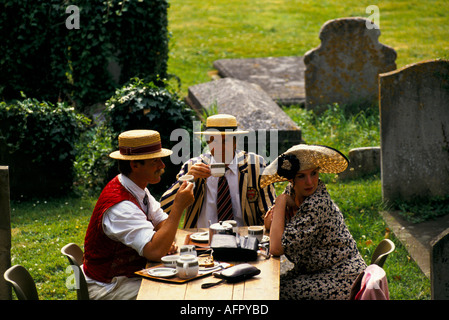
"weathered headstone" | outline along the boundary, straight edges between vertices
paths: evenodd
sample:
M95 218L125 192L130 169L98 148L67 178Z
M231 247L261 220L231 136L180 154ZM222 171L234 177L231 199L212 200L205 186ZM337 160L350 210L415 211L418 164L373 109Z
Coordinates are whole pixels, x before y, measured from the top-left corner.
M449 228L443 232L443 233L439 235L431 245L431 261L430 265L431 269L431 295L433 300L449 300Z
M214 65L221 77L228 77L256 84L260 86L272 99L281 105L304 104L305 100L305 92L304 77L305 65L301 56L292 56L288 57L247 58L241 59L222 59L214 61Z
M329 21L322 26L319 36L321 42L320 46L307 52L304 57L304 61L306 68L305 75L306 109L322 110L325 105L334 103L345 104L357 104L377 102L378 94L378 74L388 72L396 69L395 59L397 55L394 49L378 42L381 31L377 28L366 28L367 21L371 24L368 19L357 18L342 18Z
M3 276L4 272L11 266L11 257L10 253L11 247L11 235L10 212L10 203L9 180L9 171L7 166L0 166L0 300L11 300L11 289L10 285L6 283Z
M340 179L353 179L361 177L370 174L374 174L380 172L380 147L363 147L359 148L355 148L350 150L348 154L349 161L349 165L347 169L343 172L338 175Z
M209 109L215 105L218 113L230 114L236 117L238 123L239 129L247 130L256 134L255 139L266 138L266 145L270 151L270 159L276 154L283 152L293 145L302 142L301 131L294 121L274 102L268 94L257 85L231 78L223 78L217 80L189 87L187 101L190 106L195 109L201 114L204 109ZM270 144L272 138L279 141L278 150L271 150ZM257 134L261 130L266 130L269 136L262 137ZM277 137L270 135L269 131L273 129L277 131ZM250 151L255 151L254 146L250 146ZM247 142L253 137L250 135Z
M379 75L380 107L381 166L382 191L384 200L391 201L398 199L408 200L418 197L444 196L449 194L449 60L436 60L423 62L407 66L399 70Z

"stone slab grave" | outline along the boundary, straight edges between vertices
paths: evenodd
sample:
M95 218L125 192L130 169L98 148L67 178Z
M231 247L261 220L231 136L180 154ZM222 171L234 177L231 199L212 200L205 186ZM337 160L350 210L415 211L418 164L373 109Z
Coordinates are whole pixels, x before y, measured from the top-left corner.
M432 290L431 289L432 299L437 300L449 300L449 228L443 232L432 242L431 259L431 284Z
M201 115L204 109L210 110L211 106L216 106L218 113L230 114L236 117L239 129L251 131L249 132L256 135L256 139L266 138L266 150L259 150L252 144L249 150L257 153L265 157L268 162L272 161L279 154L285 151L293 145L303 143L300 129L296 124L271 98L266 92L262 89L258 85L232 78L224 78L189 87L188 92L187 103ZM272 139L277 138L277 150L272 149ZM258 135L260 130L265 130L265 136ZM277 135L272 136L271 129L274 129Z
M304 104L305 100L304 73L305 67L302 56L292 56L290 57L276 57L256 58L234 59L226 59L216 60L213 65L217 70L220 77L227 77L245 81L259 85L274 101L281 105Z
M375 174L380 172L380 147L362 147L356 148L350 150L348 154L349 161L349 165L347 169L343 172L338 175L339 179L345 180L359 178L371 174Z
M321 44L316 48L309 51L304 55L305 77L306 108L321 111L325 105L336 103L343 104L371 104L377 102L378 96L378 74L388 72L396 69L395 60L397 56L395 50L388 46L379 43L380 30L375 28L368 29L366 25L371 20L355 17L353 18L343 18L327 21L322 27L319 34Z
M414 223L405 219L399 211L379 211L380 215L397 238L402 243L409 253L411 257L416 263L424 274L430 279L431 275L431 255L432 243L436 241L439 235L449 228L449 215L442 216L437 218L419 223Z
M449 60L435 60L422 62L407 66L399 70L379 75L380 105L381 171L383 200L391 202L397 199L408 200L424 197L449 196Z

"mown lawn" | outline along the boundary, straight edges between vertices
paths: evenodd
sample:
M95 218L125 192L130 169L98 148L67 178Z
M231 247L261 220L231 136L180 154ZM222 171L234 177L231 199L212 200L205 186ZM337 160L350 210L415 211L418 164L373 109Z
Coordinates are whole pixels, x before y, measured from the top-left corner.
M169 29L171 33L169 61L169 72L178 76L182 82L182 90L185 95L189 86L205 82L210 80L208 73L213 70L213 62L217 59L292 56L300 56L319 45L320 41L318 37L321 26L327 21L338 18L358 16L368 18L374 13L365 11L368 6L375 5L379 8L379 23L381 34L379 41L394 48L397 53L397 68L428 59L448 58L449 39L446 28L449 23L448 0L428 0L362 1L350 0L346 1L286 0L219 0L215 1L175 0L170 2L169 15Z

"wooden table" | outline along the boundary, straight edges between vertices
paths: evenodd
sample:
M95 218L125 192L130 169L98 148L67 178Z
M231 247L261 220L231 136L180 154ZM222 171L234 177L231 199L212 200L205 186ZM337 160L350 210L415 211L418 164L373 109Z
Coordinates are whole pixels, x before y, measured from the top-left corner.
M280 268L280 261L279 257L270 256L269 260L259 254L258 259L259 260L248 262L261 270L260 274L246 281L234 284L223 283L219 285L206 289L201 289L201 284L220 281L221 280L211 275L182 284L161 282L145 278L144 277L137 297L138 300L279 300ZM207 231L207 229L178 229L176 237L176 242L179 247L184 244L186 236L195 232ZM247 227L241 227L238 231L240 235L247 235ZM147 267L155 266L155 263L149 263ZM229 262L233 264L238 264L244 262Z

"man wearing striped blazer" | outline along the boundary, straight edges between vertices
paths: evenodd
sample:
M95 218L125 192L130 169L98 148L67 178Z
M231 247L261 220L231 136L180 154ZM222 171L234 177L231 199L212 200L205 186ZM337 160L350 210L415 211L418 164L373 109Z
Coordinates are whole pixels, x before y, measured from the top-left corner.
M160 201L161 207L166 213L170 213L174 198L181 184L179 179L185 175L193 175L195 180L194 197L194 202L186 211L184 221L184 228L206 227L221 220L220 216L221 207L232 208L231 213L223 220L235 220L238 226L263 225L265 214L273 204L276 197L274 187L270 185L264 188L259 188L259 178L266 165L264 158L254 153L236 150L236 140L238 135L248 133L244 131L238 131L236 119L232 115L219 114L207 118L206 131L195 133L206 135L210 151L187 161L182 167L177 177L178 181L173 184L163 195ZM210 164L223 162L226 167L225 177L227 184L226 188L229 192L228 199L222 195L222 187L220 178L211 175Z

